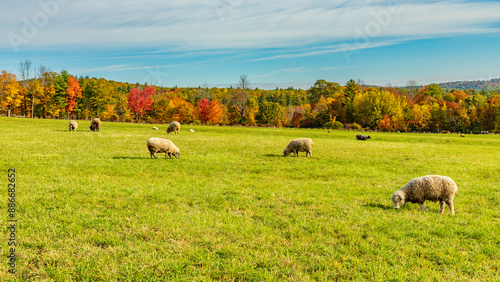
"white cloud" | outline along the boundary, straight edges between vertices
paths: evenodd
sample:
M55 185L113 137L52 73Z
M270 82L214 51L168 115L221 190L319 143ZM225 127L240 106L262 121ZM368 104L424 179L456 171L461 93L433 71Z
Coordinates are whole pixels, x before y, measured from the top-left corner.
M320 43L346 43L354 46L358 42L360 47L399 43L399 38L406 39L470 34L497 33L500 20L500 2L444 1L440 2L420 1L368 1L364 0L344 1L289 1L239 0L169 1L149 0L143 1L121 0L102 1L94 0L42 0L37 3L69 3L53 5L51 10L24 0L3 3L2 14L0 18L0 47L12 48L12 34L24 40L19 44L19 48L31 48L59 46L94 48L112 47L119 48L167 49L176 52L225 49L258 49L309 46ZM324 52L336 52L340 50L324 48L325 49L301 53L305 55L315 55Z

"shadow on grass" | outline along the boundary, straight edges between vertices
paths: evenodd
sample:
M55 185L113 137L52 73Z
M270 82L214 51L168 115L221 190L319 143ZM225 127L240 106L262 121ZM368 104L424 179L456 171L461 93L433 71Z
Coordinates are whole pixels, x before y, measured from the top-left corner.
M93 132L89 130L82 130L84 129L75 131L72 132L67 129L65 130L60 129L62 130L57 129L59 130L53 130L51 131L62 132L76 133L89 132Z
M283 157L283 155L281 154L264 154L265 157Z
M134 157L120 156L116 156L112 158L115 159L150 159L150 157Z
M379 208L379 209L388 210L393 210L394 208L393 206L389 206L376 203L368 203L370 204L365 204L364 207Z

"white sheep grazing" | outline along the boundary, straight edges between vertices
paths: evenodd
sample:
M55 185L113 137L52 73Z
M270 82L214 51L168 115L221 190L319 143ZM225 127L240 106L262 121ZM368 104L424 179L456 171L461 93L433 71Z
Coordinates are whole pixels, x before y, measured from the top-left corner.
M167 133L174 132L175 132L176 135L180 130L180 123L176 121L174 121L170 123L168 129L167 128Z
M172 155L176 157L178 160L180 157L180 150L173 143L173 142L167 139L157 138L149 138L147 141L147 145L150 152L151 159L152 157L157 158L154 153L165 153L165 159L167 158L167 154L168 155L170 159Z
M453 200L458 188L455 182L450 177L435 175L429 175L427 176L419 177L412 180L405 185L391 196L391 199L396 209L408 202L414 203L418 203L423 211L428 211L424 204L426 200L432 201L440 203L439 214L444 213L445 204L447 204L451 213L454 214L454 209Z
M298 151L304 152L305 150L307 158L308 154L311 158L312 156L312 151L313 141L309 138L299 138L301 139L297 139L291 140L283 152L284 157L285 157L289 156L293 151L294 155L294 156L298 156Z
M76 131L76 130L78 127L78 123L74 120L70 120L69 123L69 131Z

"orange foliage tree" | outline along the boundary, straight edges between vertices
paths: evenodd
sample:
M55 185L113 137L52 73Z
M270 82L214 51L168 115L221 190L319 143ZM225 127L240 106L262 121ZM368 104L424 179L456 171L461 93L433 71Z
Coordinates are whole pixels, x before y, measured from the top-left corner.
M391 130L392 125L391 120L387 115L384 115L382 119L379 121L378 128L379 130L387 132Z
M67 102L67 109L70 114L71 112L71 115L75 115L75 108L77 104L76 102L76 98L82 98L82 89L79 84L79 81L77 80L72 76L70 76L68 85L69 85L67 89L66 88Z

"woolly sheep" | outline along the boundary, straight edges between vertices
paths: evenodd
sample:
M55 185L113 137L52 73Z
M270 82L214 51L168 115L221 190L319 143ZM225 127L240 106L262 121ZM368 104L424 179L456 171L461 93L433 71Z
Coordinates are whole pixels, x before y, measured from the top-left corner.
M359 140L363 140L367 141L365 140L370 139L372 138L369 136L358 134L357 136L356 134L356 139Z
M285 157L289 156L293 151L294 155L294 156L298 156L298 151L304 152L305 150L306 154L306 158L308 154L311 158L312 156L312 151L313 141L309 138L299 138L301 139L297 139L291 140L283 152L284 157Z
M90 130L99 132L99 127L100 129L101 122L99 118L93 118L91 122L91 124L89 128L90 128Z
M173 142L167 139L157 138L149 138L147 141L147 145L150 152L151 159L152 157L157 158L154 153L165 153L165 159L167 158L167 154L168 155L170 159L172 155L176 157L178 160L180 157L180 150L173 143Z
M451 213L454 214L454 210L453 199L458 189L456 184L450 177L435 175L426 175L428 176L419 177L412 180L405 185L391 196L391 199L396 209L402 206L407 202L418 203L423 211L428 211L424 204L426 200L432 201L440 203L439 214L444 213L445 204L447 204Z
M167 128L167 133L175 132L176 135L180 130L180 123L176 121L174 121L170 123L168 129Z
M69 131L76 131L76 130L78 127L78 123L74 120L70 120L69 123Z

